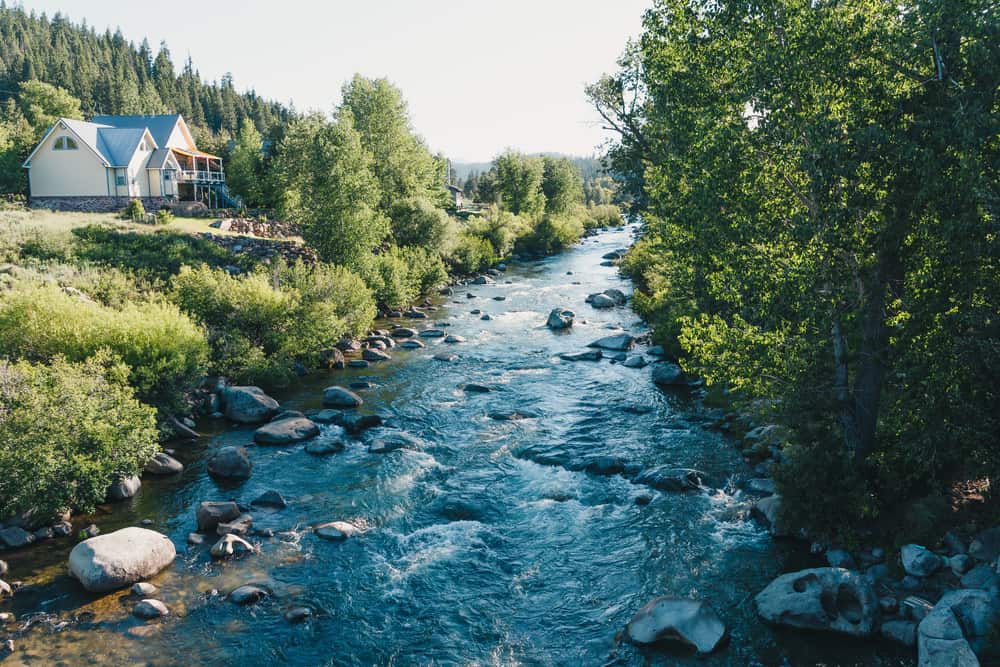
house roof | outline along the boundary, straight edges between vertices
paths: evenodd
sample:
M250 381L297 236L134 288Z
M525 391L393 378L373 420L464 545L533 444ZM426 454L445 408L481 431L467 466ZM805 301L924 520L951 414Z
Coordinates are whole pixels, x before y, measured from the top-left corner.
M129 165L138 145L145 135L146 129L121 128L109 127L98 127L97 132L97 144L99 149L111 166L116 167L124 167Z
M162 169L166 163L171 151L167 148L158 148L151 154L146 166L147 169Z
M168 114L164 115L103 115L93 117L92 122L119 128L141 129L148 128L157 146L165 146L175 126L182 117L178 114Z

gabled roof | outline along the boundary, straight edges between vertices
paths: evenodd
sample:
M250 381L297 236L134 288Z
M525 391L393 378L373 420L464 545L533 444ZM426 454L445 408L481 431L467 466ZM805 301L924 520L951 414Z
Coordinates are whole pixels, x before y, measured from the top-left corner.
M170 149L166 148L158 148L151 154L146 166L147 169L162 169L165 165L171 153Z
M103 115L93 117L92 122L118 128L143 129L148 128L157 146L166 146L173 129L182 118L179 114L168 114L164 115Z
M112 167L126 167L130 162L140 142L146 134L146 128L137 129L129 128L99 127L97 131L98 147Z
M48 130L21 166L30 167L30 161L56 128L63 125L87 147L98 156L106 166L111 166L107 157L99 147L98 131L109 126L66 118L59 118Z

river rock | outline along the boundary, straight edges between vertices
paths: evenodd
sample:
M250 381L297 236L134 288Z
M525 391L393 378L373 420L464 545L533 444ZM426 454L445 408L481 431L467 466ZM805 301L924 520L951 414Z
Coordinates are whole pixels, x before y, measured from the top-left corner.
M0 577L4 576L9 572L9 567L6 561L0 560Z
M299 623L314 615L312 608L301 606L297 606L285 612L284 617L289 623Z
M443 330L439 329L428 329L420 332L418 336L425 338L441 338L446 336L446 334Z
M837 568L842 568L852 570L857 569L857 565L854 558L847 550L841 549L829 549L826 554L827 563L832 567Z
M760 616L767 622L799 628L836 632L862 637L872 635L878 612L878 601L872 585L859 574L840 568L814 568L786 574L778 577L755 597L755 605Z
M475 285L487 285L495 283L492 279L485 275L479 275L470 282L470 284Z
M753 493L772 495L777 492L775 484L773 480L769 478L751 478L746 481L745 486L746 490Z
M271 422L257 429L254 433L254 442L263 445L284 445L303 441L319 435L320 429L316 423L302 415Z
M635 339L630 335L625 333L620 333L602 338L590 343L587 347L616 351L626 351L632 348Z
M995 527L981 532L973 538L968 547L968 554L974 558L981 561L995 561L1000 555L1000 527Z
M232 602L239 605L248 605L256 603L268 596L268 591L258 586L248 584L239 587L228 594L227 599Z
M344 450L346 446L344 442L338 438L329 439L325 438L311 441L306 445L305 450L308 453L315 456L324 456L340 452Z
M684 373L680 366L675 363L667 361L663 361L652 364L651 380L657 385L662 387L683 386L687 386L687 381Z
M343 521L332 521L314 526L314 533L322 539L330 541L343 541L362 532L360 528L351 523Z
M218 523L215 530L216 534L221 536L230 534L243 535L249 533L252 527L253 517L249 514L244 513L235 519Z
M485 321L490 321L494 318L488 313L484 313L480 318L480 320Z
M392 358L390 354L380 350L372 348L367 348L362 353L362 359L371 362L376 362L387 361Z
M489 393L493 391L492 387L486 385L475 383L467 383L462 386L463 391L467 393Z
M155 599L148 598L140 601L133 608L132 615L143 620L150 620L169 615L169 608L162 602Z
M694 469L680 468L663 465L644 470L633 479L635 483L651 487L659 490L671 492L693 491L702 488L703 473Z
M627 298L625 294L620 290L612 288L610 288L603 291L602 294L612 299L616 305L620 306L625 305Z
M422 442L417 438L409 434L402 431L395 431L384 429L379 431L372 437L368 439L368 448L370 453L387 453L400 449L420 449Z
M917 625L914 621L900 620L890 620L882 623L880 629L880 634L887 639L904 645L908 647L915 647L917 639Z
M925 577L929 576L938 570L942 564L941 558L924 547L916 544L905 544L901 550L901 558L903 567L907 574L917 577Z
M9 584L6 581L0 580L0 600L13 596L13 590Z
M348 432L356 434L368 429L381 425L383 421L382 417L376 414L363 414L353 411L346 411L324 410L314 416L314 420L339 426ZM343 434L332 433L330 435L338 437Z
M171 564L176 556L175 547L169 538L155 531L138 527L129 527L87 539L75 545L69 556L69 570L71 575L80 581L86 590L93 592L105 592L121 588L153 576Z
M34 535L20 527L16 526L10 526L0 530L0 544L7 548L14 549L25 547L35 541Z
M164 452L158 452L153 457L144 467L144 472L153 475L168 475L182 472L184 467L179 461Z
M631 355L626 358L622 363L623 366L627 368L641 368L645 367L648 363L645 358L640 355Z
M276 490L268 490L250 502L252 506L266 507L280 509L287 507L287 502L283 496Z
M196 517L198 530L202 532L215 532L217 527L221 523L231 521L238 518L241 514L239 507L235 502L229 501L205 501L200 503L196 510Z
M323 405L330 407L350 409L358 407L363 404L363 399L350 390L340 386L332 386L324 389Z
M230 533L225 535L211 547L210 551L211 557L219 559L237 557L253 552L254 548L251 544L238 535Z
M109 487L106 493L107 501L114 502L122 501L132 497L137 493L141 486L141 480L136 476L130 476L118 480Z
M265 422L278 412L279 404L259 388L255 386L235 386L225 388L221 395L225 416L232 421L249 424Z
M573 353L561 353L559 356L562 360L575 362L578 361L598 361L602 359L603 355L600 349L591 350Z
M394 329L389 333L392 338L400 339L411 338L417 336L417 331L411 328L403 327L399 327Z
M575 317L574 311L561 307L557 307L550 311L546 324L547 327L553 330L560 330L569 328L573 326Z
M521 408L523 409L493 411L488 416L492 419L498 421L518 421L528 419L535 419L540 417L542 414L534 410Z
M963 588L970 589L980 589L997 591L999 581L997 573L992 565L987 563L982 563L969 570L961 579L961 584Z
M406 340L399 346L404 349L417 349L426 347L424 343L418 340L413 339L409 340Z
M302 412L297 410L285 409L274 415L269 422L273 423L293 418L304 418L305 414Z
M463 343L465 342L465 338L459 335L454 334L450 334L444 338L444 343L454 344Z
M772 536L779 537L787 537L791 535L791 531L781 517L781 506L782 502L780 494L773 495L759 499L754 505L752 513L769 526Z
M370 366L370 362L366 360L362 359L353 359L348 362L348 367L353 368L367 368Z
M634 615L626 627L626 632L630 640L639 644L648 644L664 640L675 640L695 648L699 653L706 654L715 650L726 636L726 627L715 611L705 601L667 597L654 598Z
M434 360L446 362L452 362L456 361L460 358L457 354L442 352L434 355L433 358Z
M919 667L976 667L980 664L976 656L998 620L999 604L995 595L983 590L958 589L945 593L930 612L919 624L917 634Z
M595 294L588 297L589 302L591 306L597 309L606 309L615 307L616 303L614 299L604 294Z
M208 460L207 467L209 474L216 478L234 480L244 480L250 478L253 467L245 448L237 446L227 446L221 448Z

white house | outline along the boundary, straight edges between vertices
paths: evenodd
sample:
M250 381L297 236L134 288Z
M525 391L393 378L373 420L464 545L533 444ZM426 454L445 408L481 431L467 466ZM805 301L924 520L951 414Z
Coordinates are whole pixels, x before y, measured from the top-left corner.
M233 206L239 204L227 192L221 158L199 150L182 116L175 114L142 116L96 116L90 122L61 118L49 129L23 165L28 171L30 202L32 206L65 210L111 211L122 208L130 199L139 198L151 209L182 201L201 201L210 206Z

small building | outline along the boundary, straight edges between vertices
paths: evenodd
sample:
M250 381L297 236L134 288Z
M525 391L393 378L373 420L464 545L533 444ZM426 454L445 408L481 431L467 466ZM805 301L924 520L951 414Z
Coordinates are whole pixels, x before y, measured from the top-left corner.
M180 114L166 115L118 116L96 116L90 122L63 118L57 119L22 165L28 170L30 206L60 210L108 211L121 209L132 199L141 199L147 209L156 209L182 201L201 202L212 208L238 206L240 202L227 191L221 158L199 150L186 123Z
M448 184L447 188L452 197L454 206L457 209L463 208L464 203L464 194L461 188L454 185Z

